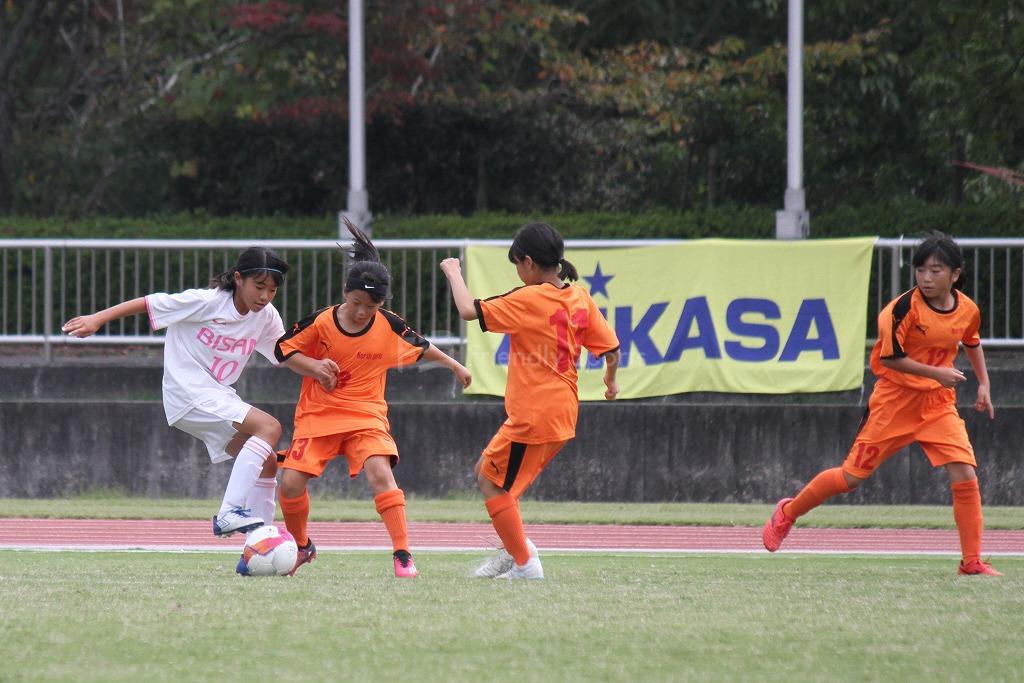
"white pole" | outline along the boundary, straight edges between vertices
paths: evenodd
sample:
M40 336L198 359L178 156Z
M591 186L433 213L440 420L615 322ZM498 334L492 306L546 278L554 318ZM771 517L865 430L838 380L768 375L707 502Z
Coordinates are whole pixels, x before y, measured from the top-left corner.
M787 67L788 72L787 93L787 189L797 190L802 188L803 175L802 132L803 117L802 58L803 37L802 0L789 0Z
M349 42L349 62L348 67L349 85L349 187L345 215L368 234L372 233L371 222L372 216L369 211L368 193L366 189L365 136L364 45L364 24L362 0L349 0L348 32ZM339 216L339 235L343 238L350 237Z
M784 198L784 210L776 212L776 238L781 239L805 239L809 233L809 214L806 210L805 193L803 186L803 58L803 0L789 0L788 7L787 78L787 186Z

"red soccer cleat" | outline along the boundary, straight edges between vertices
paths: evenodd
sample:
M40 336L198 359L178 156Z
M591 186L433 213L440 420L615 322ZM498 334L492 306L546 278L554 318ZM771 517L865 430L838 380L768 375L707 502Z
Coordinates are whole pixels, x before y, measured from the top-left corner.
M1003 576L1003 574L992 567L990 563L979 560L974 560L967 563L961 562L958 571L958 575L976 575L999 576Z
M287 575L293 577L295 573L301 565L312 562L315 558L317 554L316 548L311 538L307 538L307 542L306 546L298 548L298 553L295 565Z
M793 500L790 496L779 501L775 507L770 519L764 524L762 536L764 547L770 552L775 552L781 546L782 542L788 534L795 520L789 519L783 512L783 507L788 503Z

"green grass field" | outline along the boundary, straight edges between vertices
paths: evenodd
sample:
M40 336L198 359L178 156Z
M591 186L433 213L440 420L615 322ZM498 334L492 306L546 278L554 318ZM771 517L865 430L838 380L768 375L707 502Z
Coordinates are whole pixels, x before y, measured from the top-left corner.
M643 524L722 526L761 526L774 506L761 504L649 503L586 503L525 500L521 503L526 523ZM159 519L208 519L220 501L210 500L136 498L104 492L63 499L0 499L0 517ZM954 528L951 508L946 506L866 506L828 504L816 509L798 522L798 526L833 528ZM409 520L424 522L487 522L488 518L479 497L451 499L425 499L409 496L407 508ZM315 521L380 521L370 499L321 498L313 496L311 518ZM991 507L984 508L986 529L1024 529L1024 507Z
M391 577L390 555L383 552L326 551L292 578L244 579L233 574L234 553L4 551L0 554L0 681L474 681L1001 681L1024 681L1024 557L996 557L1004 578L957 577L954 557L724 554L545 553L545 582L505 582L471 579L469 573L482 556L461 553L417 552L420 579L400 582ZM523 501L528 522L760 525L770 510L769 505L593 504ZM137 499L101 492L66 500L0 499L0 517L23 516L206 519L217 501ZM802 521L811 526L953 528L950 508L938 506L825 506ZM477 499L433 500L409 498L409 516L412 521L486 521ZM315 499L314 520L377 520L370 500ZM986 508L988 528L1024 529L1024 508Z
M468 578L477 556L458 553L422 553L416 556L423 576L411 582L392 579L388 553L325 552L293 578L243 579L232 574L233 553L197 553L0 551L0 680L7 681L487 681L1018 681L1024 679L1024 649L1020 644L1024 606L1024 558L999 558L1003 579L957 577L951 558L838 556L545 554L546 581L513 583Z

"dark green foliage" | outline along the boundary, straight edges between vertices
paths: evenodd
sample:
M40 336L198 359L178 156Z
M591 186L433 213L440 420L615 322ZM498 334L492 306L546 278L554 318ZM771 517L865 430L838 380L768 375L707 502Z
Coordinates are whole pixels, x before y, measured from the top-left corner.
M374 236L379 239L402 238L509 238L523 224L540 219L555 225L566 238L590 239L695 238L773 238L775 207L731 206L681 212L654 209L632 213L602 212L477 212L465 215L434 213L423 214L377 213L374 219ZM328 212L317 216L212 216L203 212L153 215L139 218L92 217L77 219L18 216L0 217L0 238L59 238L334 239L338 236L336 215ZM1020 237L1023 213L1015 203L1005 202L955 206L906 200L859 207L839 206L811 212L811 235L818 238L869 235L885 237L913 236L924 230L939 229L959 237Z

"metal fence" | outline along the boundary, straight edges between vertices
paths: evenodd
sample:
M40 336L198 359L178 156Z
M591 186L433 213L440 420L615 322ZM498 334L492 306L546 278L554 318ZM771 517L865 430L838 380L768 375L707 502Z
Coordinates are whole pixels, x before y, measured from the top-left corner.
M70 342L58 329L65 320L156 291L176 291L204 285L212 276L231 268L238 253L255 242L246 240L27 240L0 240L0 343L41 344L48 358L53 345ZM508 245L508 240L380 240L375 242L393 278L393 297L389 305L438 346L461 347L465 341L465 325L456 312L438 263L449 255L463 258L468 244ZM958 239L966 257L966 292L979 303L983 313L983 345L1024 348L1024 239L984 239ZM346 266L344 253L334 241L299 241L273 240L257 242L276 250L293 268L274 301L285 321L294 321L315 310L340 301ZM877 311L889 300L914 285L910 260L915 240L881 239L876 242L868 309L868 337L875 337ZM161 344L164 336L152 333L143 315L116 320L97 335L73 343L114 344ZM676 240L569 240L567 248L606 248L669 244Z
M980 332L983 346L994 347L1024 348L1024 238L962 238L957 240L964 254L964 290L980 307L982 314L982 328ZM871 289L873 296L869 298L868 337L877 335L877 313L887 302L914 286L914 271L911 263L912 253L917 239L894 239L876 240Z

